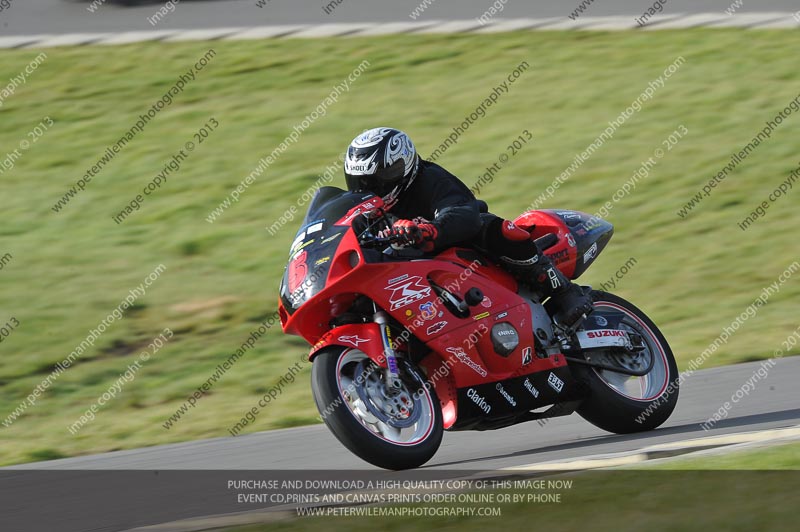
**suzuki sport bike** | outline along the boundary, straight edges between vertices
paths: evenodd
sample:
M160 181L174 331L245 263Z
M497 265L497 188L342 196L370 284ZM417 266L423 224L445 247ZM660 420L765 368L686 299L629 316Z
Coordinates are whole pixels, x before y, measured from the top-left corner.
M323 421L344 446L362 459L379 467L396 470L418 467L430 459L438 449L444 430L493 430L532 420L539 420L576 413L603 430L618 434L655 429L670 416L678 400L678 370L668 343L654 323L636 306L608 292L592 290L593 310L573 328L563 327L551 318L546 300L473 248L457 247L431 254L398 245L398 241L380 236L392 223L379 197L323 186L314 197L290 251L290 258L281 282L279 311L283 332L301 336L311 344L313 396ZM532 238L568 278L577 279L593 263L613 235L613 225L601 219L572 210L533 210L520 215L513 223L529 231Z

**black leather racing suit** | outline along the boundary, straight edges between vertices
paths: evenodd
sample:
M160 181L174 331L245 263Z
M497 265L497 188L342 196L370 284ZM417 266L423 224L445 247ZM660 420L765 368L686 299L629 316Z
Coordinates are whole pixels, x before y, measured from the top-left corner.
M422 160L420 163L417 175L411 185L400 197L397 204L389 211L394 215L403 219L425 218L433 223L439 233L434 243L436 250L444 249L458 243L470 242L477 237L482 227L482 222L478 202L473 194L462 181L435 163Z
M442 250L457 244L472 245L485 252L495 261L505 256L518 260L525 260L537 255L538 251L533 242L511 242L502 237L501 228L502 219L490 213L481 213L481 204L467 186L455 176L437 164L427 161L420 161L418 173L411 185L401 196L398 202L389 212L402 219L410 219L421 217L433 223L439 233L434 243L435 250Z

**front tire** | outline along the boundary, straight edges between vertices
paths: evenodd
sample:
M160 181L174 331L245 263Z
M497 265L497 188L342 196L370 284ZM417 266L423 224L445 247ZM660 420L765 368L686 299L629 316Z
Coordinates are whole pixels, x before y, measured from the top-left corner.
M578 414L591 423L606 431L622 434L652 430L664 423L672 413L677 403L679 389L677 365L668 343L659 329L641 310L621 297L602 291L592 291L594 310L591 316L607 316L610 320L618 316L622 319L619 328L640 334L647 349L643 356L655 357L651 371L643 377L632 377L616 372L579 365L572 366L573 375L587 385L590 395L577 410Z
M441 409L434 390L408 361L398 359L403 387L400 391L389 390L386 386L384 372L360 350L335 346L317 354L312 362L312 391L321 418L340 442L352 452L367 462L384 469L399 470L418 467L430 460L439 448L443 434L443 425Z

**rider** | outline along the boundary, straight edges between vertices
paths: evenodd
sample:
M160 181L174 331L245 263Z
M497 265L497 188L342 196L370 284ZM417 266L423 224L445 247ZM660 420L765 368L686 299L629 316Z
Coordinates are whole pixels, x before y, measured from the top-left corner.
M391 128L374 128L361 133L350 143L344 164L344 171L348 190L355 192L370 192L382 197L386 209L399 218L383 236L401 237L406 245L418 246L428 252L453 246L458 243L470 243L502 263L508 271L550 299L548 304L558 324L571 327L592 310L591 300L581 287L573 283L553 265L549 257L540 251L528 232L510 222L489 213L481 214L478 200L463 182L440 166L430 161L421 160L410 138L404 132Z

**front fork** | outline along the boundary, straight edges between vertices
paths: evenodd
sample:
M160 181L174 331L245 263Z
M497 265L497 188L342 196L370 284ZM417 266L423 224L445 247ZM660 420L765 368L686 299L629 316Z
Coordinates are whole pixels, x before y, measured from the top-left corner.
M380 329L383 346L383 352L387 362L387 366L385 372L385 380L389 389L400 390L403 388L400 378L396 355L392 345L391 332L389 324L389 316L383 311L376 311L373 317L374 322L378 324Z

